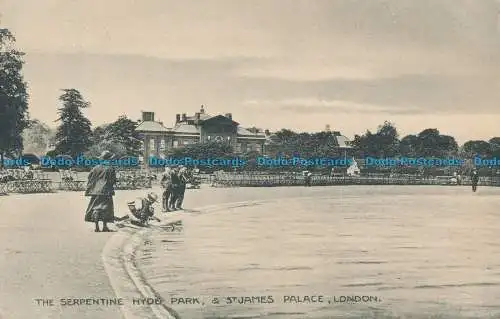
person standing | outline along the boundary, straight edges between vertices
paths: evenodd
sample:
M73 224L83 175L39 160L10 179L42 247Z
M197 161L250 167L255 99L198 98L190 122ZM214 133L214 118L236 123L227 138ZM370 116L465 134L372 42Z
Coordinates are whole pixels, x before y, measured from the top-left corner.
M308 171L307 171L305 174L305 186L309 187L310 185L311 187L312 173Z
M175 208L178 210L182 210L182 206L186 189L186 184L187 184L189 180L188 171L186 167L182 166L181 167L179 171L179 181L178 196L175 203Z
M176 209L176 204L178 197L179 199L180 184L179 167L174 167L171 175L172 187L172 192L170 198L169 205L169 209L174 211L178 209Z
M476 168L474 168L471 175L472 189L473 192L476 192L479 180L479 175Z
M110 164L106 164L106 161L110 161L115 157L110 151L104 151L99 158L102 163L92 168L88 176L87 189L86 187L85 196L90 196L90 201L85 214L85 221L95 223L95 232L100 232L99 225L99 221L101 221L103 225L102 231L107 232L111 231L106 224L115 222L113 197L115 194L114 187L116 183L116 173L114 169Z
M162 201L162 211L165 212L169 212L170 210L169 202L170 198L172 195L172 169L169 167L165 167L165 170L161 177L160 183L162 188L163 188Z

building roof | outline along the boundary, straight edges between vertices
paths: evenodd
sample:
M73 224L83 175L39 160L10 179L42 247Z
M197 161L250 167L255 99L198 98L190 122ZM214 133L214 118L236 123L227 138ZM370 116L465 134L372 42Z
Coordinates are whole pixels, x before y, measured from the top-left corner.
M346 136L340 135L336 135L338 136L335 136L338 147L343 148L351 148L351 146L349 144L350 141L349 140Z
M200 113L200 118L198 119L203 120L207 120L213 117L214 117L214 116L204 113ZM197 120L196 115L194 116L187 116L186 119L189 120Z
M265 138L265 135L261 133L253 133L247 129L246 129L242 127L238 126L237 130L237 134L243 136L254 137L258 137Z
M143 121L136 127L136 131L149 132L167 132L170 131L161 124L162 123L152 121Z
M179 123L171 130L176 133L191 134L199 134L199 128L194 125L189 124L185 123Z

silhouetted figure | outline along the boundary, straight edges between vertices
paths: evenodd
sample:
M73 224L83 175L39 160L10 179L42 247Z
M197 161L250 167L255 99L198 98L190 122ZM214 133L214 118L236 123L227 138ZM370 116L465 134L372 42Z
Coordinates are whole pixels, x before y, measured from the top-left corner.
M471 176L472 186L472 191L475 192L476 192L478 184L479 179L479 175L476 168L472 172Z
M165 171L162 175L160 184L163 190L162 199L162 208L163 212L168 212L170 211L170 207L169 202L172 195L172 171L169 167L165 167Z
M154 209L153 204L157 202L158 196L154 193L148 193L145 197L136 199L135 201L129 202L127 203L131 214L120 218L116 218L117 221L121 221L129 219L132 224L139 226L148 226L148 220L153 219L160 221L159 219L154 217Z
M179 177L179 183L178 192L176 200L174 204L174 207L178 210L183 210L182 206L186 189L186 185L189 181L188 171L186 167L182 166L180 168L178 173Z
M305 186L311 186L312 174L311 172L307 172L305 176Z
M172 193L170 197L169 204L169 209L173 211L177 210L176 205L178 199L180 195L181 189L181 182L179 173L180 169L179 167L174 167L171 175L172 187Z
M95 232L99 232L99 221L102 221L103 225L102 231L107 232L111 230L107 227L107 223L111 223L115 222L113 197L115 194L114 187L116 183L116 173L113 167L106 165L96 165L91 171L88 176L87 188L84 196L91 196L90 201L85 214L85 221L95 223ZM104 151L99 158L102 160L112 160L115 155L108 151Z

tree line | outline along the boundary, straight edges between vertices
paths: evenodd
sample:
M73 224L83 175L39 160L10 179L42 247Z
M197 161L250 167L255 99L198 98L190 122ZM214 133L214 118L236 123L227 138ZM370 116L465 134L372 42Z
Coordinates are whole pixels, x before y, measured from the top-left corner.
M2 165L4 157L17 157L24 153L53 156L59 155L96 157L104 150L109 150L121 156L141 156L141 142L136 129L138 122L122 116L112 123L102 125L92 128L92 123L84 114L84 110L92 106L77 89L63 89L59 99L58 117L55 121L59 124L55 131L45 124L29 117L27 85L23 78L22 71L24 53L15 49L15 38L9 30L0 28L0 165ZM470 160L473 156L490 157L500 157L500 137L494 137L487 141L470 140L459 147L454 137L440 134L439 130L432 128L426 129L419 133L400 137L395 125L388 121L379 126L376 132L367 131L363 134L354 136L350 144L352 148L346 151L337 147L335 133L327 131L313 133L297 132L287 129L283 129L270 135L266 148L266 156L299 157L307 158L316 157L336 157L347 156L361 159L368 156L381 158L402 156L413 157L458 157ZM192 144L185 147L168 150L166 156L189 156L195 158L239 156L246 158L250 161L260 154L253 151L241 153L234 149L231 145L211 142L203 144ZM47 152L52 144L53 148Z

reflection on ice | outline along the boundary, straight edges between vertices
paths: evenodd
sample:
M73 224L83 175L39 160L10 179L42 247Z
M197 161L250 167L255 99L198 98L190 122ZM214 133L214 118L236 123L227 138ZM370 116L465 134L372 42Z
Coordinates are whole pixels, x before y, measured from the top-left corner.
M147 280L167 302L173 298L198 298L201 303L180 303L170 304L182 317L191 319L214 318L324 319L329 318L428 318L492 318L500 316L500 303L497 298L500 290L500 272L495 270L500 263L500 245L494 240L498 233L493 225L499 225L498 196L474 195L464 189L463 194L440 187L431 190L417 187L404 187L390 194L374 190L361 194L354 186L332 193L330 199L304 200L290 200L229 209L216 213L185 217L180 233L158 228L149 239L152 243L138 256L140 268ZM323 302L312 302L313 296L322 296ZM211 302L214 297L220 298L218 303Z

